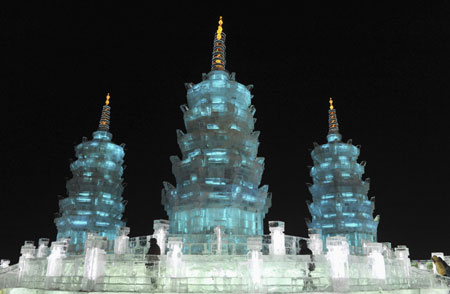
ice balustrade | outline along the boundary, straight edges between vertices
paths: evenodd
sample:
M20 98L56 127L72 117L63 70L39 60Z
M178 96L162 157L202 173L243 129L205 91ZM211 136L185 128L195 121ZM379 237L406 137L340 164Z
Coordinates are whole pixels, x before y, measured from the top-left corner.
M279 255L267 248L267 254L263 254L264 240L262 236L247 237L248 255L224 255L215 253L208 255L187 255L182 253L183 242L181 237L167 236L168 253L157 257L157 267L149 269L147 265L149 257L144 254L134 254L130 247L128 252L121 254L105 254L106 242L104 237L90 234L86 243L86 250L85 254L69 255L65 251L68 243L59 241L52 242L51 253L48 257L36 257L34 243L28 242L22 247L22 253L28 260L19 267L17 265L0 268L0 286L66 290L79 291L94 291L189 292L258 292L273 293L277 292L295 293L321 291L366 291L380 288L385 290L408 289L414 287L446 289L448 280L444 278L437 279L432 273L410 267L408 247L399 246L387 254L385 243L364 243L364 255L350 255L348 243L343 236L329 237L327 241L328 253L314 256L314 270L310 270L311 261L309 256L291 254ZM266 241L273 237L267 234ZM150 239L146 236L137 240Z

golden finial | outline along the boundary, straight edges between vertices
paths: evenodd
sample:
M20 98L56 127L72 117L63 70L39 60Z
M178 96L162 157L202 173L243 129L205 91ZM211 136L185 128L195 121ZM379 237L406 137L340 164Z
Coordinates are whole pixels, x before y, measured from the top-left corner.
M222 36L221 34L223 30L222 26L223 22L222 20L222 16L220 16L219 25L217 31L217 40L219 40L223 37Z
M105 105L109 105L110 93L107 93L106 98L106 100Z
M331 96L329 102L330 106L330 110L334 109L333 105L333 101Z

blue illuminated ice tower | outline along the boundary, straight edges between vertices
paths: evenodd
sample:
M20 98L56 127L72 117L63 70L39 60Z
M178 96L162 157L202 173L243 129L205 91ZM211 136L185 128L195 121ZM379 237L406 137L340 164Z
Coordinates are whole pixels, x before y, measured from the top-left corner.
M326 144L320 145L316 144L311 154L314 164L310 173L314 184L309 187L313 202L308 204L309 210L312 216L312 221L307 223L309 229L320 229L324 243L327 237L339 235L346 236L354 253L360 253L363 240L376 243L378 222L379 217L373 218L374 204L374 198L368 199L367 195L369 188L369 179L362 180L362 175L364 171L365 162L358 163L359 147L352 145L350 139L346 144L341 141L342 137L339 130L337 117L332 98L330 98L329 121L329 131Z
M220 226L230 242L237 244L246 244L248 236L263 234L263 220L271 204L271 198L267 185L259 187L264 167L264 158L257 157L259 131L254 131L255 109L251 102L252 96L250 92L252 86L245 86L235 81L235 73L229 74L225 69L225 35L222 31L222 17L214 39L211 70L208 74L203 74L203 81L197 84L187 83L187 105L181 105L187 134L177 129L178 143L182 153L182 161L176 156L170 156L173 174L176 178L176 187L165 181L162 193L162 202L169 217L171 234L182 234L185 243L210 243L210 234L214 234L214 228Z
M84 249L87 232L95 232L113 241L117 235L118 228L126 224L121 220L125 208L122 196L123 188L122 182L124 150L124 145L117 145L111 142L112 135L109 131L110 119L109 92L103 108L98 129L93 134L93 139L88 141L83 137L83 142L75 147L77 160L70 165L73 176L65 185L69 196L59 201L60 213L54 220L58 230L57 239L70 238L71 250L80 251Z

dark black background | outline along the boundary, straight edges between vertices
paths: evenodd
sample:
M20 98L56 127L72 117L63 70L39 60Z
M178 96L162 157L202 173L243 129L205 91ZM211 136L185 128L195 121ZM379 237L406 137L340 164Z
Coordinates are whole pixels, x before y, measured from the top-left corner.
M448 120L450 29L450 4L446 1L401 4L302 4L299 8L256 5L249 9L223 2L201 7L156 7L154 1L138 7L97 1L89 4L19 4L0 9L1 74L0 81L1 116L0 139L1 156L0 257L17 261L22 241L48 237L55 240L54 213L58 211L57 195L65 195L65 179L70 177L69 159L74 157L73 147L96 129L106 92L111 92L112 119L111 128L116 143L126 143L125 199L129 201L124 215L133 236L152 234L153 219L168 218L160 202L163 179L174 183L169 156L180 153L176 141L176 128L185 129L179 105L186 103L184 82L201 82L201 73L209 71L212 43L219 15L223 15L227 42L227 70L235 72L238 82L255 85L253 103L256 107L257 129L261 131L259 154L267 159L262 184L268 184L273 195L273 204L265 220L285 220L287 234L306 236L305 217L310 217L305 202L310 196L304 183L311 182L306 165L313 165L307 148L312 148L312 142L324 143L327 130L328 98L333 96L344 140L352 138L355 145L362 144L360 159L367 161L365 177L371 177L369 197L376 196L375 214L381 214L378 236L379 241L390 241L394 245L407 244L413 258L428 258L431 251L448 251Z

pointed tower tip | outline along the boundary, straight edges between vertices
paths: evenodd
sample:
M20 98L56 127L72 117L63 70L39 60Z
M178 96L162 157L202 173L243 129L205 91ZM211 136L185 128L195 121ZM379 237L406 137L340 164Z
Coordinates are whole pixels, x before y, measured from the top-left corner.
M329 120L328 118L329 124L329 130L327 138L329 142L336 141L340 141L342 137L339 133L339 126L337 118L336 110L333 105L333 101L332 97L330 97L329 102L330 106L329 107Z
M109 131L110 125L110 111L111 107L109 106L110 94L111 93L107 93L106 98L105 104L103 107L101 116L98 128L98 131Z
M218 29L217 29L214 40L212 56L211 71L218 70L225 70L226 60L226 55L225 48L226 50L225 41L226 35L223 31L222 25L223 23L222 16L220 16Z
M219 24L216 34L217 35L217 39L220 40L222 36L222 32L223 30L222 26L223 22L222 17L221 15L218 24L219 22Z

